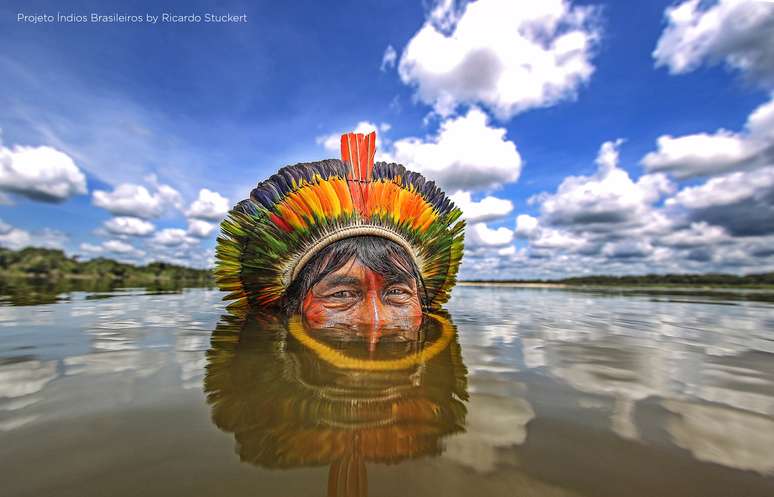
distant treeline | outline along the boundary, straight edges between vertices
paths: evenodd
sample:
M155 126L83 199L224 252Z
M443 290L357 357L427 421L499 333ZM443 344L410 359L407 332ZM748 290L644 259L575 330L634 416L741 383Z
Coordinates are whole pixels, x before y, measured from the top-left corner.
M702 274L657 274L622 276L610 276L602 275L575 277L551 280L464 280L471 283L505 283L528 284L554 284L600 286L649 286L672 285L701 286L774 286L774 272L756 274L738 275L714 273Z
M155 262L142 266L136 266L101 257L83 261L68 256L61 250L29 247L17 251L0 248L0 274L4 277L35 277L58 278L97 279L125 280L141 282L162 281L177 281L209 283L213 276L209 270L196 269L160 262Z

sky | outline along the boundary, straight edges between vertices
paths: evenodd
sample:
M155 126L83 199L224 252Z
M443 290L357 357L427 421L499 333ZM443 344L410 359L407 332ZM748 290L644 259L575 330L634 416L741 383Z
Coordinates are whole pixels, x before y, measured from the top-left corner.
M338 135L350 131L378 131L377 160L396 161L437 181L463 211L468 223L461 278L557 278L576 275L708 272L750 273L774 270L774 2L756 0L603 2L494 0L417 2L392 0L319 2L290 2L103 2L4 2L0 7L0 245L14 249L29 246L60 248L83 259L102 256L139 264L158 260L198 267L212 267L219 220L260 181L284 165L339 157ZM147 15L201 15L201 22L147 22ZM58 15L84 15L87 22L33 22L36 15ZM92 14L141 16L143 22L90 22ZM205 14L244 16L244 22L206 23Z

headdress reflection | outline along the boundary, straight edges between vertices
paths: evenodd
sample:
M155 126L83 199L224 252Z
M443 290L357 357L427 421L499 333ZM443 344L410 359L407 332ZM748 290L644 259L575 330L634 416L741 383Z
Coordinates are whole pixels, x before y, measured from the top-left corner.
M312 329L298 316L285 321L269 316L254 315L243 318L224 315L213 334L207 360L205 388L214 423L222 430L234 434L240 460L267 468L289 468L329 465L328 496L367 495L366 463L396 463L407 459L441 454L443 437L464 430L467 394L467 372L462 360L455 327L445 314L426 315L421 324L382 330L378 346L374 349L371 339L350 330Z

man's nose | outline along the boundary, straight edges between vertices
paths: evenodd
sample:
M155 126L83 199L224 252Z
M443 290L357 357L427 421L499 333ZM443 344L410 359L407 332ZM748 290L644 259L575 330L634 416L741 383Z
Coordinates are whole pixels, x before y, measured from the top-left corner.
M369 292L360 305L357 314L359 324L373 328L382 326L386 320L385 309L383 304L379 296Z
M360 324L364 326L369 344L369 351L373 352L377 345L381 336L381 330L386 321L385 309L378 295L370 292L362 303L360 310Z

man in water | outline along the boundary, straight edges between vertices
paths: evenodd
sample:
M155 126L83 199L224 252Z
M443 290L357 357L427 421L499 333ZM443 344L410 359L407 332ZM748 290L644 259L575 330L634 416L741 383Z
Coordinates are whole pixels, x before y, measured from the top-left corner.
M279 308L290 314L300 313L313 328L346 327L368 329L370 336L384 327L417 327L424 311L438 308L446 301L455 282L463 247L464 221L460 220L461 212L434 183L398 164L374 163L376 136L350 133L342 136L342 160L331 160L287 166L255 188L249 198L236 205L223 222L216 252L216 279L221 289L229 291L230 310L243 314L252 308Z
M318 327L356 323L376 328L386 325L413 324L419 320L426 305L420 272L413 260L401 246L387 239L373 236L361 236L342 240L330 245L307 264L289 288L284 301L286 312L303 314L310 325Z

